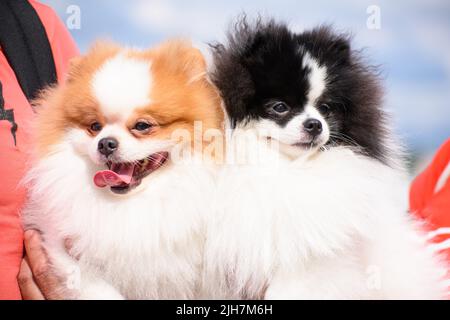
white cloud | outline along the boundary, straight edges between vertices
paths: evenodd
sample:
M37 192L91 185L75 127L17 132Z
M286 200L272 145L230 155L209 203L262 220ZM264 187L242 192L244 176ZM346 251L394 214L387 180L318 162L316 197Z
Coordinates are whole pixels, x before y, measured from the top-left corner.
M175 4L173 1L153 0L138 0L130 5L131 22L134 23L144 31L148 33L160 33L169 36L187 36L198 39L205 40L213 39L223 29L222 22L224 22L224 17L218 14L217 10L210 10L215 7L207 6L198 6L188 2L179 2Z

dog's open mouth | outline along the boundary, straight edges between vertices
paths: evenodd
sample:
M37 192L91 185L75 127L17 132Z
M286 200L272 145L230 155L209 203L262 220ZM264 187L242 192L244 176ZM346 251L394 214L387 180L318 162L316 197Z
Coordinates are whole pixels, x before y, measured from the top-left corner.
M108 186L110 187L112 192L119 194L124 194L126 193L140 184L143 178L162 167L167 160L169 155L168 152L159 152L151 155L144 159L135 162L125 163L107 162L108 170L97 171L94 177L94 182L96 186L102 188Z
M315 148L318 144L317 142L313 140L314 141L303 143L305 142L300 142L293 144L293 146L298 147L305 149L311 149Z

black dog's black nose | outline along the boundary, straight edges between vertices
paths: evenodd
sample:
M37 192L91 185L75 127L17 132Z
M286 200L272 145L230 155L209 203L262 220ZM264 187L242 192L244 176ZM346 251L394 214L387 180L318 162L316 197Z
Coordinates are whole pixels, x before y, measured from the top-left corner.
M108 137L107 138L103 138L99 141L98 146L98 151L102 154L106 156L106 157L110 155L116 150L117 150L119 143L116 138Z
M310 135L314 136L318 136L322 131L322 124L319 120L312 118L308 119L303 123L304 128Z

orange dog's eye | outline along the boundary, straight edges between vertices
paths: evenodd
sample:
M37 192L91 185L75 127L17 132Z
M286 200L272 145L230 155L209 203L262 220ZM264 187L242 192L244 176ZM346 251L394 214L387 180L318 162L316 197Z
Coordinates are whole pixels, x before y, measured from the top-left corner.
M133 130L134 130L142 134L145 134L149 132L153 125L149 122L145 120L140 120L136 122L133 128Z
M94 122L90 125L89 130L92 132L98 132L102 130L102 125L98 122Z

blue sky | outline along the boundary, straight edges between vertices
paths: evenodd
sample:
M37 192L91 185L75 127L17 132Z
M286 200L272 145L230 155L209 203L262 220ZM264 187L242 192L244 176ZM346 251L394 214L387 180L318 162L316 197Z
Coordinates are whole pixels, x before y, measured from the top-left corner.
M368 61L381 67L386 93L385 106L393 113L395 130L404 140L408 148L415 153L428 153L434 151L450 134L450 0L397 1L349 0L334 1L322 0L306 1L284 0L215 1L197 0L186 1L178 0L44 0L43 2L53 7L64 22L70 17L66 10L71 5L79 6L81 14L81 28L70 30L81 50L85 51L94 40L101 38L112 39L121 43L141 47L148 47L168 37L188 37L203 50L207 50L205 43L223 39L225 29L232 18L244 11L251 16L259 14L284 20L289 23L292 29L300 31L324 23L333 24L336 29L352 33L354 37L354 48L364 48ZM369 16L366 10L370 5L376 5L380 8L381 28L375 30L367 28L366 22Z

